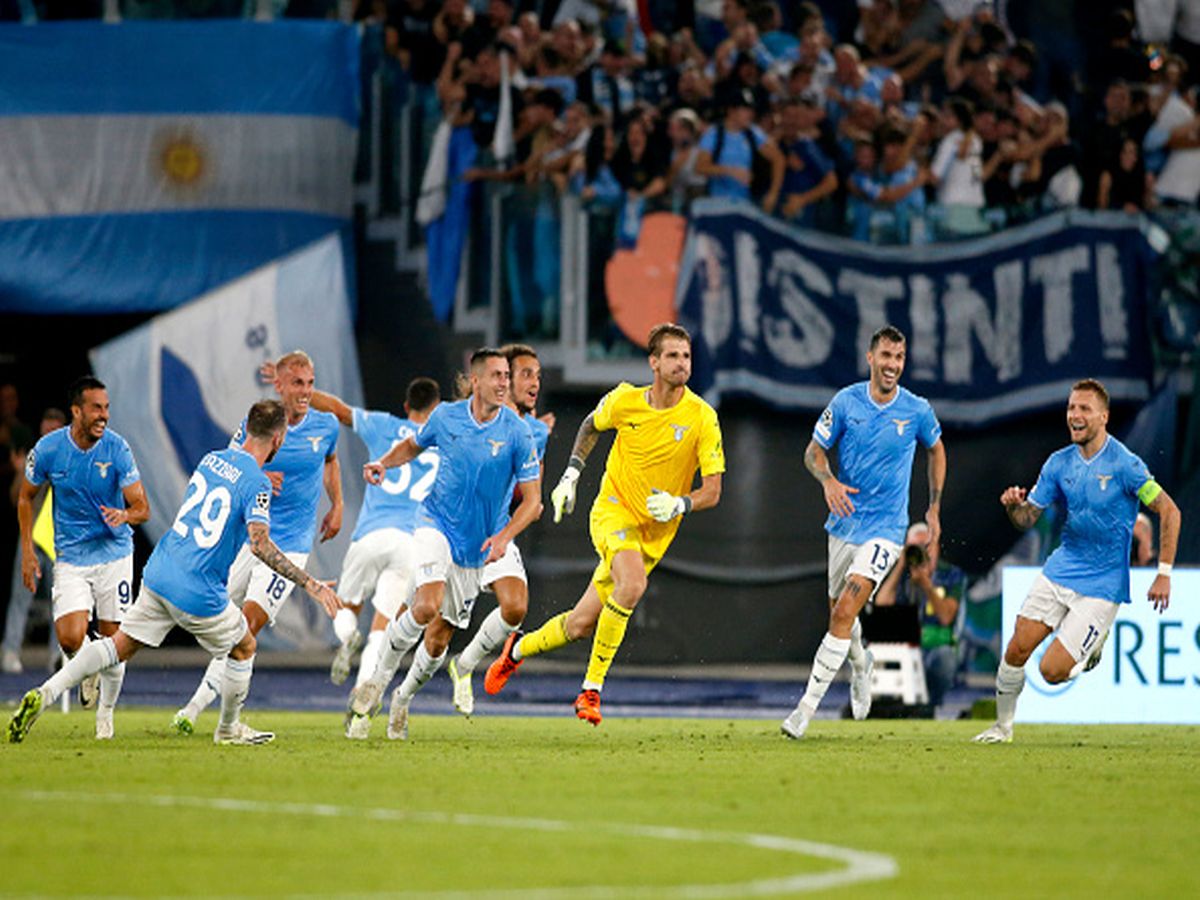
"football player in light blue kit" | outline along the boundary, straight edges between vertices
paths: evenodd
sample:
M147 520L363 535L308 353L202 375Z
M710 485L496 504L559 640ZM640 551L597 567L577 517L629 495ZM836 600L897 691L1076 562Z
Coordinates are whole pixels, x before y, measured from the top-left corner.
M321 542L333 539L341 528L343 509L340 469L336 453L339 425L335 416L309 409L316 382L312 360L298 349L282 356L275 364L275 385L288 419L286 438L267 471L276 497L272 504L273 538L295 566L303 570L311 550L322 486L332 505L321 523ZM256 557L249 543L243 545L229 571L229 598L242 609L252 633L256 635L266 624L273 624L294 585ZM212 660L191 700L175 715L171 726L180 733L190 734L200 713L221 694L220 679L225 664L221 659ZM239 444L245 435L245 422L241 423L230 445Z
M482 660L501 647L509 635L523 623L528 607L528 580L518 548L514 545L510 554L485 568L483 584L495 593L498 607L490 612L464 650L447 665L453 686L454 708L467 717L473 713L474 702L472 673ZM539 478L544 474L544 456L552 425L536 416L536 407L541 385L541 366L535 349L525 344L511 344L500 349L509 362L510 372L509 406L517 412L528 427L533 438L539 462ZM493 526L494 531L500 531L508 522L510 509L505 508L500 519ZM509 494L519 490L515 478Z
M367 738L370 720L401 658L424 634L405 679L392 695L388 731L389 739L406 739L410 698L441 666L453 632L468 625L472 606L483 585L487 566L516 554L514 539L541 514L539 459L529 429L516 412L504 405L510 389L508 360L498 349L477 349L470 361L471 395L465 400L439 405L419 433L396 446L381 458L364 465L364 478L377 485L388 467L404 464L429 447L437 447L441 458L437 479L424 504L414 536L416 591L412 606L389 625L375 673L353 696L347 737ZM514 477L522 500L502 529L493 530L511 504Z
M330 677L333 684L342 684L348 676L354 654L363 646L357 618L368 595L375 611L361 659L355 689L373 673L386 626L409 603L413 586L412 535L420 503L428 494L437 476L439 461L438 452L432 448L390 474L378 485L367 485L351 544L344 559L338 591L345 604L334 619L334 630L341 643L332 662ZM332 394L314 391L312 408L334 414L341 424L351 427L366 445L370 458L375 459L418 431L440 401L440 388L435 380L419 376L407 386L403 418L384 411L370 411L351 406Z
M931 546L940 539L940 508L947 467L940 425L928 401L899 386L906 358L906 339L898 329L888 325L873 333L866 356L870 380L852 385L837 393L819 419L805 454L805 465L822 486L829 512L825 527L829 537L828 594L831 606L830 625L817 651L806 690L796 708L780 725L784 736L802 739L820 702L848 655L851 663L851 706L854 719L864 719L870 710L873 657L862 645L858 614L899 559L909 522L909 495L913 461L918 442L926 449L930 501L925 516ZM838 475L831 472L827 451L837 446Z
M257 731L240 721L240 711L248 693L256 642L242 613L228 600L227 580L231 562L247 535L256 557L282 575L299 584L332 616L340 604L334 591L293 564L269 537L271 486L261 467L279 450L286 432L286 416L282 404L269 399L255 404L247 416L246 436L239 446L206 453L190 479L184 501L172 525L156 547L144 569L140 595L114 634L88 645L44 684L28 692L8 726L9 742L22 742L43 709L88 675L124 662L144 646L158 646L176 624L193 634L204 649L223 660L221 715L213 740L222 744L263 744L273 739L272 733Z
M997 722L974 738L979 743L1011 743L1017 701L1025 682L1024 666L1034 651L1053 632L1056 636L1039 664L1042 676L1052 685L1064 682L1098 665L1102 647L1121 604L1130 603L1129 553L1140 502L1160 516L1161 548L1157 575L1148 591L1148 599L1160 613L1167 609L1170 597L1170 578L1181 522L1180 510L1156 482L1141 459L1108 433L1109 395L1099 380L1083 379L1072 386L1066 416L1071 444L1049 456L1032 491L1012 485L999 498L1013 524L1022 531L1035 525L1045 507L1058 503L1067 512L1060 545L1050 556L1018 612L1014 632L998 668L996 684Z
M122 437L108 428L109 401L105 385L93 376L83 376L69 390L72 424L43 436L27 456L24 479L17 501L23 583L34 592L41 574L33 539L33 503L44 484L52 486L55 553L52 600L56 636L65 653L73 657L86 642L89 619L94 610L101 636L112 636L132 604L133 544L131 527L148 521L150 509L131 449ZM113 711L123 683L125 666L116 663L100 672L95 731L98 740L113 737ZM81 692L86 707L95 701L95 679L91 679Z

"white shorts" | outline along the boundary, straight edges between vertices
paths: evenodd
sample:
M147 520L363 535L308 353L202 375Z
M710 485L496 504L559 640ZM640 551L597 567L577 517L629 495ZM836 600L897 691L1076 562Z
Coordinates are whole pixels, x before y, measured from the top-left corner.
M147 646L158 647L173 628L178 625L194 636L203 649L215 656L224 656L240 642L249 627L237 608L230 602L219 614L208 617L198 617L185 612L143 585L139 593L137 602L130 611L120 627L128 636Z
M441 607L441 617L456 628L461 629L468 627L474 603L483 587L483 575L485 567L463 567L453 562L450 546L445 536L436 529L422 526L414 531L415 589L430 583L445 583L445 592Z
M132 584L134 556L130 555L110 562L86 566L79 566L59 561L54 564L52 591L53 616L56 620L68 614L82 611L90 613L94 610L97 620L109 622L121 622L125 614L133 605Z
M902 550L897 543L880 538L870 539L861 544L852 544L831 535L828 539L828 582L829 598L836 600L844 589L850 575L859 575L873 582L871 597L900 558Z
M1118 613L1120 604L1100 598L1088 597L1051 581L1040 573L1018 612L1019 616L1046 624L1057 633L1057 638L1077 663L1085 658L1110 628Z
M515 542L510 542L503 557L496 561L485 565L483 569L482 582L483 589L491 591L493 583L501 579L511 577L519 579L523 583L528 584L528 581L521 554Z
M278 613L296 585L292 582L275 572L253 554L248 544L244 544L229 571L228 590L230 598L237 607L241 608L247 600L253 601L268 613L269 623L273 626ZM283 554L294 564L303 570L310 554L295 552Z
M388 620L395 617L401 605L410 602L413 582L413 534L394 528L383 528L369 533L351 544L346 554L337 593L349 605L360 606L367 595L371 596L373 607Z

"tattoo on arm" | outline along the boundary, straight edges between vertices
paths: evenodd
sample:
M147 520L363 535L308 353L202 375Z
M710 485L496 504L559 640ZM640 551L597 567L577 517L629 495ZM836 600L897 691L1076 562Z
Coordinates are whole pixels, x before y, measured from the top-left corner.
M588 456L594 447L599 437L599 432L595 429L592 414L590 414L582 421L576 436L571 455L586 463Z
M274 571L306 590L310 577L307 572L294 564L270 539L268 526L262 523L254 522L248 524L251 549L255 556L261 560Z
M833 476L829 467L828 460L824 453L815 442L810 442L804 454L804 460L806 468L819 482L823 483Z

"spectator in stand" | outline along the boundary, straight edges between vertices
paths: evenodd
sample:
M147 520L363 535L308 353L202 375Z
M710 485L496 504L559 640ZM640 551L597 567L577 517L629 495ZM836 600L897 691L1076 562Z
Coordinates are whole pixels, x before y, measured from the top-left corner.
M647 125L642 117L630 119L624 138L614 152L610 166L614 177L624 190L618 226L618 246L629 247L636 245L643 214L654 206L654 201L667 191L667 167L664 160L651 149Z
M1197 88L1192 86L1182 92L1169 95L1152 127L1147 133L1142 146L1147 154L1161 150L1167 151L1166 160L1156 177L1155 192L1159 204L1170 208L1193 207L1200 192L1200 118L1196 111Z
M690 109L703 119L711 119L715 112L712 87L700 67L691 62L687 62L681 67L676 85L674 98L664 109L664 113L668 116L680 109Z
M850 44L843 44L838 46L834 53L835 68L833 78L827 92L831 106L828 114L837 121L848 112L854 100L864 100L878 106L882 98L882 82L888 73L881 70L869 70L862 62L857 48Z
M599 109L607 117L614 128L621 129L624 125L627 117L632 112L637 98L633 82L626 73L627 61L624 44L614 41L604 43L598 65L587 68L578 78L578 98Z
M778 77L792 79L798 65L809 75L810 83L805 86L804 92L819 98L820 104L824 106L836 66L833 56L829 49L830 41L819 11L804 20L799 29L800 42L794 51L786 51L776 61L774 72ZM797 96L797 91L789 89L792 96ZM813 4L801 4L801 7L808 6Z
M1146 171L1141 155L1140 144L1130 136L1123 140L1115 162L1100 173L1096 206L1100 209L1111 209L1134 213L1144 211L1153 196L1154 180Z
M761 155L760 170L770 165L769 184L762 185L761 206L768 214L775 211L783 181L784 161L777 145L761 128L753 123L755 113L754 98L750 92L743 90L724 96L725 115L722 123L708 129L701 139L696 172L709 178L709 192L711 196L750 201L754 198L754 172L756 154Z
M473 9L467 4L466 0L443 0L441 11L434 17L433 28L433 36L442 46L443 52L447 52L451 44L457 43L462 44L464 37L473 24L475 18ZM463 55L461 46L459 54Z
M512 0L488 0L486 15L482 17L477 16L461 37L464 47L464 54L470 58L475 57L480 50L496 43L503 31L513 24L514 8Z
M1040 197L1042 208L1049 210L1078 206L1082 197L1083 184L1080 172L1081 156L1078 146L1070 137L1068 112L1064 104L1054 100L1045 107L1044 124L1044 136L1034 144L1035 165L1031 169L1036 187L1035 192Z
M699 117L692 109L678 109L670 115L668 126L668 136L671 143L671 152L668 179L672 211L678 214L686 214L692 200L704 195L707 179L695 171L699 153L698 143L703 126Z
M556 131L554 143L534 163L543 177L548 177L561 193L567 189L570 173L581 166L591 136L590 115L587 106L577 100L566 108L561 127Z
M646 62L633 73L635 93L638 100L659 107L665 105L672 95L677 74L671 67L669 62L670 46L666 37L661 34L654 34L647 40Z
M1114 79L1109 84L1104 94L1101 117L1089 128L1084 142L1083 157L1084 194L1093 200L1097 197L1101 171L1111 171L1115 165L1118 154L1128 134L1127 122L1131 113L1131 88L1123 79Z
M930 180L936 186L938 203L942 208L943 217L941 225L947 235L953 237L983 233L989 229L981 216L985 201L983 187L982 141L974 129L974 112L971 102L961 98L951 98L946 105L946 126L950 129L940 142L930 167Z
M1108 44L1095 58L1092 74L1089 83L1098 95L1113 79L1120 79L1129 84L1141 84L1148 80L1150 73L1145 49L1136 38L1134 17L1128 9L1117 9L1110 12L1108 24Z
M869 241L871 236L871 218L875 203L882 189L878 179L877 164L878 157L875 142L865 138L857 141L854 146L853 157L854 167L847 181L847 218L850 229L850 237L860 241Z
M925 210L926 200L923 187L927 178L912 158L908 136L895 126L885 125L880 130L878 139L881 150L878 180L880 189L875 199L876 209L885 209L892 212L895 224L895 240L900 243L922 243L925 239L923 214Z
M783 204L781 213L783 217L806 227L813 227L816 222L816 209L818 203L837 192L838 179L832 162L822 150L819 144L820 131L818 124L824 112L810 99L795 98L785 101L781 109L778 142L786 163L783 187Z

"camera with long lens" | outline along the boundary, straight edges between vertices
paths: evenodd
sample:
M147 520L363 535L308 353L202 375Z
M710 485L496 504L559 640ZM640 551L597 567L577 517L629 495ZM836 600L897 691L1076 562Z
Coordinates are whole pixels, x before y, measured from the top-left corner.
M905 564L909 569L922 567L928 562L928 555L924 547L917 545L909 545L904 548L904 556Z

